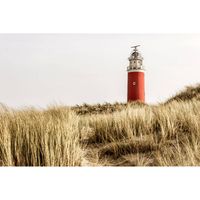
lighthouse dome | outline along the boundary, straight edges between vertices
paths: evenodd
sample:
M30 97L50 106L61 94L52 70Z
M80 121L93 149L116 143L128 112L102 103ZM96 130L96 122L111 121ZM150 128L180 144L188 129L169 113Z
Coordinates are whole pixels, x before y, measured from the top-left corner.
M138 51L134 51L133 53L132 51L130 58L129 56L129 60L143 60L143 58L139 52Z

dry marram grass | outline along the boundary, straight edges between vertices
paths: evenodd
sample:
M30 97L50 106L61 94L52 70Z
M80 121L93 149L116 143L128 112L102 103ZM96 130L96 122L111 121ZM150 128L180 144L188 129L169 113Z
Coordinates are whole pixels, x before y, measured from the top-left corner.
M89 106L87 104L70 108L64 107L55 107L44 110L29 109L21 110L12 110L2 106L0 114L0 166L82 166L86 165L95 166L200 166L200 101L199 97L200 91L200 85L195 87L189 87L184 91L171 98L165 103L157 105L150 105L139 103L119 104L121 103Z
M0 164L4 166L76 166L80 166L82 157L79 142L78 121L78 117L70 110L59 108L51 108L44 111L40 111L33 109L29 109L21 111L4 110L1 112L0 119L1 124L0 131Z

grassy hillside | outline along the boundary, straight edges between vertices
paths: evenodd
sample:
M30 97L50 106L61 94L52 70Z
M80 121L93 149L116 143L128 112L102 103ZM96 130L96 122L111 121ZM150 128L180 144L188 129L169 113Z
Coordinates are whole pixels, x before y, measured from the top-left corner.
M184 90L172 97L168 100L167 99L166 103L169 103L173 101L187 101L196 100L200 101L200 84L197 84L197 85L193 87L194 86L189 86L184 89L186 90Z
M76 106L71 108L63 107L56 107L45 110L28 109L22 110L12 110L2 106L0 113L0 165L3 166L183 166L187 165L192 166L200 166L200 85L194 87L190 87L176 95L163 104L157 105L150 105L139 103L122 104L118 103L111 105L112 104L96 105L90 106L86 104L82 106Z

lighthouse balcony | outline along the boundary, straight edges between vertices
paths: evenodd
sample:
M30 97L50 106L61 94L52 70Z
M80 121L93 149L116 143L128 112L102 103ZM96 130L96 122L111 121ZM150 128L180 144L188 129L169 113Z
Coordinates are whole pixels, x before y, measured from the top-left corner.
M143 70L145 69L141 66L139 67L133 66L128 66L127 69L127 71L136 70Z

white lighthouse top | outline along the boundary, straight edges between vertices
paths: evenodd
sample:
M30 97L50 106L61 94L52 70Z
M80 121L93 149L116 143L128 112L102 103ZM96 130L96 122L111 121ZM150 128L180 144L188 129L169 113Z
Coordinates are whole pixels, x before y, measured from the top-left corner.
M128 58L129 60L129 66L127 67L127 71L134 71L138 70L136 71L140 70L138 71L142 70L142 71L144 70L143 63L143 57L142 57L140 52L138 51L138 47L141 45L137 45L137 46L130 47L134 49L133 50L131 53L130 57Z

